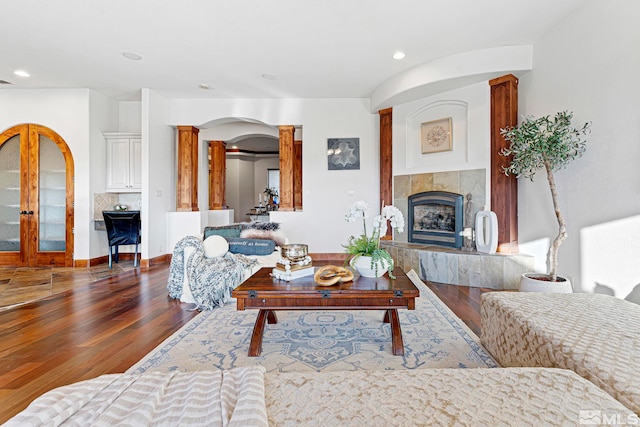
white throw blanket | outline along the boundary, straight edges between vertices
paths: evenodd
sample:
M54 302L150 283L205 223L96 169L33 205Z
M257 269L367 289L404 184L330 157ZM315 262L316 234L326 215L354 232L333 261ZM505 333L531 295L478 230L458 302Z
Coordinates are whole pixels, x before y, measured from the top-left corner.
M164 426L171 427L188 425L231 427L268 425L264 394L264 368L257 366L224 371L203 371L187 373L171 373L151 372L138 375L110 374L55 389L36 399L29 407L6 423L7 427L44 426L100 426L111 427L120 425L135 426Z
M240 254L235 254L228 252L223 257L205 258L203 244L201 240L193 236L187 236L179 241L174 249L170 266L168 285L167 286L170 297L180 299L183 292L185 270L191 294L196 303L198 310L210 310L223 305L230 297L230 292L244 280L246 270L258 264L256 261ZM192 247L194 252L188 258L185 269L184 257L185 248Z

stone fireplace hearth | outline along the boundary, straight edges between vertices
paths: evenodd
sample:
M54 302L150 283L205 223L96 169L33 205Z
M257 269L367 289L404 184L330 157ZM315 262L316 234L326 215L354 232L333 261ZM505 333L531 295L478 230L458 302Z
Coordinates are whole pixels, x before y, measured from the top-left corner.
M393 241L381 241L381 246L388 250L396 265L406 271L414 269L422 280L448 284L496 289L500 290L507 289L513 290L518 289L521 274L534 271L534 257L526 254L487 254L474 251L466 252L456 249L439 246L409 243L401 243Z
M522 254L488 254L475 252L475 243L470 250L461 250L459 245L448 244L444 245L436 239L420 242L411 237L410 220L412 216L410 198L419 194L431 192L441 194L446 192L464 196L463 209L467 210L465 203L470 194L472 206L469 218L465 219L463 228L473 224L477 212L483 210L487 204L486 187L486 169L429 173L398 176L394 177L394 205L401 210L407 219L407 230L403 233L394 233L394 240L381 242L382 246L388 249L396 264L405 271L415 270L423 280L459 285L497 289L517 289L521 273L534 271L534 257Z

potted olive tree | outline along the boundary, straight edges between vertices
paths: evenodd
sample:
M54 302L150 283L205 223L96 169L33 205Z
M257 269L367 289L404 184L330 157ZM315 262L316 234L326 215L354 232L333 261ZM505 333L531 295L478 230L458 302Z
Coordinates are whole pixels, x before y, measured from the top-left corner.
M571 285L566 278L559 277L557 273L558 263L558 250L560 246L567 237L567 233L565 220L560 210L554 172L565 167L569 163L582 155L586 148L586 136L590 129L590 123L586 123L580 127L574 127L571 122L573 117L573 112L563 111L557 113L554 117L548 116L537 118L530 116L524 117L522 123L517 126L501 129L501 135L510 143L509 147L502 150L500 154L511 158L509 166L504 168L504 174L528 178L532 181L534 176L539 170L545 169L558 226L558 233L550 246L548 253L548 274L524 274L520 287L521 291L537 290L555 292L571 292ZM533 284L527 279L543 281L543 283Z

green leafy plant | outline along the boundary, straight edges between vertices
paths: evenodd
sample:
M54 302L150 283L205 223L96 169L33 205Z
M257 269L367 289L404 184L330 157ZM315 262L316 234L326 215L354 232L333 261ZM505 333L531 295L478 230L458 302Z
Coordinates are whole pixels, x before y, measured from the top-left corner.
M269 187L266 187L263 192L267 197L276 197L278 196L278 192L274 189Z
M361 219L363 224L363 233L359 236L350 236L346 244L342 245L348 255L345 261L345 265L351 264L358 258L362 256L371 256L371 269L374 269L377 275L379 262L383 260L386 261L387 269L390 278L395 278L392 272L394 266L394 262L387 250L380 247L380 237L387 234L387 221L389 221L392 228L398 232L402 233L404 229L404 218L401 212L396 208L392 206L383 206L381 214L375 217L371 236L367 235L366 219L367 217L368 205L363 201L358 201L353 204L345 218L346 222L354 222Z
M560 210L554 172L563 168L568 164L583 154L586 149L586 141L585 137L590 130L590 122L586 123L580 127L574 127L571 123L574 113L567 111L557 112L554 117L548 116L537 118L526 116L518 126L501 129L502 136L510 143L509 147L502 150L500 154L504 156L510 157L510 164L502 170L505 174L528 178L532 181L535 174L541 169L545 169L552 198L555 214L558 224L558 232L549 249L548 255L549 277L550 281L557 281L558 251L560 246L567 237L566 223Z

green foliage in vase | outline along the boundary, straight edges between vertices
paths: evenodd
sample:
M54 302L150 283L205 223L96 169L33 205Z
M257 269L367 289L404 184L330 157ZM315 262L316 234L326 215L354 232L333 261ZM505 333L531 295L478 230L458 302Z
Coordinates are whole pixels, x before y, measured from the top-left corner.
M388 251L380 247L380 237L387 234L387 221L389 221L392 228L401 233L404 228L404 219L402 213L396 208L392 206L383 206L381 214L374 218L374 224L371 236L367 235L366 219L367 217L368 205L362 201L358 201L351 207L349 212L345 217L346 222L354 222L361 219L363 223L363 233L359 236L350 236L346 244L343 245L348 256L345 261L345 265L350 265L358 258L362 256L371 256L371 267L377 274L378 266L380 261L386 261L387 269L390 278L395 279L395 277L392 273L394 266L394 262Z
M574 113L567 111L557 112L554 117L548 116L537 118L530 116L524 117L522 123L517 126L501 129L501 134L510 144L508 148L502 150L500 154L509 157L511 163L503 169L505 174L528 178L532 181L535 174L541 169L545 169L551 193L555 213L559 228L558 233L550 246L548 256L549 274L551 281L557 281L558 249L567 236L566 225L564 218L560 211L557 190L554 173L582 155L586 149L586 135L590 130L590 122L586 123L580 127L574 127L571 123Z
M278 192L274 189L269 187L265 187L265 190L262 192L268 197L276 197L278 196Z

